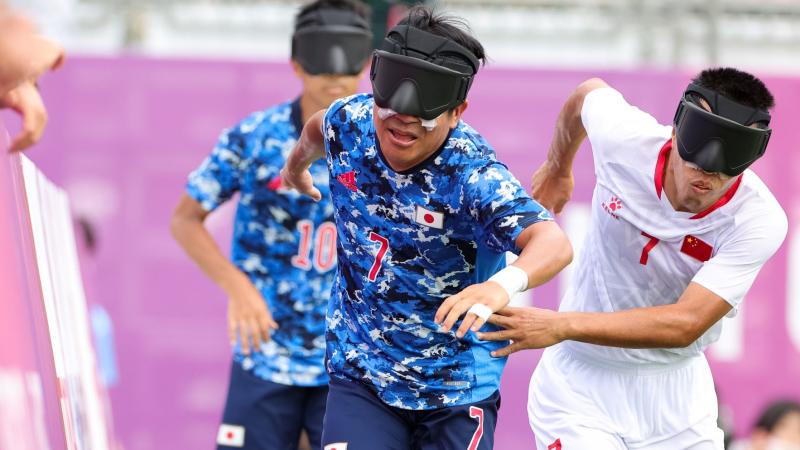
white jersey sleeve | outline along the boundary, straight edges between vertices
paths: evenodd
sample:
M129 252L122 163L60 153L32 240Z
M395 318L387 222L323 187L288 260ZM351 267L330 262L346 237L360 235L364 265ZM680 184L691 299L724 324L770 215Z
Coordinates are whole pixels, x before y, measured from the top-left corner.
M648 158L641 150L652 146L649 141L654 135L662 143L671 133L671 127L659 124L656 119L649 114L628 103L620 92L611 87L596 89L587 94L584 100L581 112L581 119L591 144L596 174L600 177L604 172L607 164L622 160L629 162L633 159Z
M788 230L788 221L785 213L772 197L771 201L766 203L763 208L735 217L735 224L731 232L721 244L717 253L701 267L692 280L720 296L734 308L730 315L735 315L737 308L752 285L761 268L777 250L783 242Z

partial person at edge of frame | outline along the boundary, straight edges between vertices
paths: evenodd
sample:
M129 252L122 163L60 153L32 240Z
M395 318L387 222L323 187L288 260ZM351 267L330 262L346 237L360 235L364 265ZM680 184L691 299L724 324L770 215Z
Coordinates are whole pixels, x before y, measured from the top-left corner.
M7 108L16 111L22 119L22 128L14 137L9 147L9 151L19 151L27 149L39 141L44 132L48 118L46 108L38 90L36 82L45 71L58 69L64 62L64 52L61 47L39 34L32 23L22 15L12 10L0 2L0 108Z

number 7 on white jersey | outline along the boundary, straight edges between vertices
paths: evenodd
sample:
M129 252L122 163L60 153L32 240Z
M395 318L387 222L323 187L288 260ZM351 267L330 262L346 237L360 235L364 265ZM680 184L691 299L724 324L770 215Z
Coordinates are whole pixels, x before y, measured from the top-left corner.
M649 258L649 254L653 249L660 241L659 239L654 237L643 231L642 230L641 235L649 239L648 243L644 247L641 254L640 259L640 264L646 266Z

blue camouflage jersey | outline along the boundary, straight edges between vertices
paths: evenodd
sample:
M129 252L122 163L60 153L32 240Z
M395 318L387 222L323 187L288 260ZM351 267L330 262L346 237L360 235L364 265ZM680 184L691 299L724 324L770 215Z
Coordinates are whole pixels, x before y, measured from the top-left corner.
M488 398L498 389L505 358L492 358L489 353L505 344L479 341L471 331L461 340L453 332L441 333L433 320L437 308L448 297L475 283L482 282L505 265L505 251L514 251L517 234L533 223L553 219L545 209L530 198L504 165L496 160L492 147L472 128L461 121L436 153L412 169L402 172L393 171L382 157L373 122L373 100L371 95L362 94L335 101L325 115L323 129L339 242L337 247L339 262L327 319L327 346L328 370L331 376L364 382L388 405L415 411L467 404ZM488 324L483 329L497 329Z
M325 316L336 265L336 229L332 222L334 210L329 199L328 174L324 161L318 161L310 167L315 184L324 196L318 203L293 191L282 188L279 173L302 128L300 109L298 101L285 103L251 115L232 128L224 131L212 153L188 178L187 192L208 211L212 211L236 193L240 194L235 220L232 247L232 262L246 274L262 294L279 328L273 331L270 341L258 352L247 357L242 354L238 345L234 348L234 360L263 379L282 384L302 386L317 386L327 384L328 378L324 368L325 345L324 340Z

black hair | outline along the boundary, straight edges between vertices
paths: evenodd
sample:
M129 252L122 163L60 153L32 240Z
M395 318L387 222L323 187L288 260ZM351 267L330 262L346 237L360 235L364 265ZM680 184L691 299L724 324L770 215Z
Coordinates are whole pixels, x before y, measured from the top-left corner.
M791 413L800 413L800 403L793 400L778 400L768 405L763 411L754 425L754 428L760 429L771 432L784 417Z
M762 81L749 73L732 68L711 68L701 72L693 79L693 83L714 91L732 100L749 107L766 111L774 107L775 103L773 96Z
M450 39L468 50L485 66L487 58L483 46L476 38L471 35L471 30L465 21L461 18L434 11L432 8L422 5L417 5L409 9L407 16L400 21L399 25L407 25L440 36Z
M300 18L312 12L323 9L334 9L353 12L367 22L370 20L371 9L367 4L360 0L317 0L312 2L304 4L300 9L295 17L295 31L297 31L297 25ZM303 24L308 26L308 23Z

